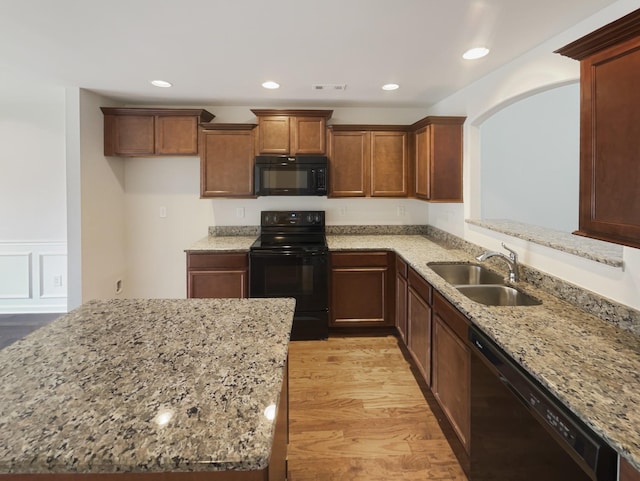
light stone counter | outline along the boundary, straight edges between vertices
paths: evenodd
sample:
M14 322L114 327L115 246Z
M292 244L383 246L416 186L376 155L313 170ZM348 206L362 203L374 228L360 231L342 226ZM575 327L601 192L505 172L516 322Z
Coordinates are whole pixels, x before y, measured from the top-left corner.
M0 351L0 473L77 473L220 471L225 470L263 470L269 462L274 432L274 421L265 417L265 408L278 403L285 369L295 301L291 299L169 299L92 301Z
M525 282L517 284L521 290L543 301L541 306L515 307L484 306L465 297L426 265L430 262L475 262L474 258L462 250L450 249L421 235L328 235L327 240L330 251L351 250L391 250L402 256L417 272L473 322L492 338L524 368L544 385L636 468L640 470L640 337L601 319ZM209 241L210 250L215 251L227 242ZM506 275L506 267L500 264L497 270ZM196 245L202 248L206 242Z
M210 251L223 252L248 251L252 243L256 240L257 236L208 236L199 240L189 247L186 251Z

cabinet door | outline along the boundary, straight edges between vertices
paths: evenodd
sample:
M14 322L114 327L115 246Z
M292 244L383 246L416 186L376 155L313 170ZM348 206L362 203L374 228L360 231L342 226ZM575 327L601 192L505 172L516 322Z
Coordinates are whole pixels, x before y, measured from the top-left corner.
M198 155L198 132L197 128L198 118L194 116L156 116L155 121L155 151L156 155Z
M254 151L254 139L252 130L203 130L202 135L200 152L201 162L201 197L253 197Z
M464 342L450 329L445 321L440 316L440 312L435 313L433 323L433 368L432 391L465 449L469 452L470 420L470 350Z
M259 154L290 154L290 116L258 116L259 133L258 136L259 140L258 145Z
M291 141L291 155L307 155L311 154L322 155L326 154L326 122L324 117L293 117L291 120L291 131L290 135Z
M430 157L430 140L431 126L426 126L415 132L415 146L414 150L415 168L415 189L417 198L428 200L431 194L430 189L430 167L429 163Z
M429 200L433 202L462 202L463 198L462 191L463 143L463 128L461 123L436 123L430 126L430 131L428 135L427 148L431 158L429 162Z
M218 270L202 271L190 271L188 275L188 298L247 298L247 283L248 277L246 269L227 270L219 269Z
M408 348L413 358L427 385L431 386L431 307L423 297L410 285L408 289Z
M212 253L199 252L187 254L187 297L192 298L243 298L248 297L248 255L243 253Z
M376 253L332 253L331 284L331 326L392 326L393 304L392 298L393 286L389 279L388 253L384 252Z
M370 139L369 132L363 131L337 131L330 133L329 178L329 197L363 197L367 195L367 183L370 154Z
M131 156L154 155L154 131L155 121L154 116L148 115L132 115L130 116L105 116L105 148L107 144L107 124L111 127L113 151L104 155L116 155Z
M396 197L406 197L408 193L408 182L409 174L408 170L407 141L408 136L406 132L371 131L371 159L370 192L371 196Z
M463 118L445 117L443 118L432 118L431 123L417 130L415 134L414 159L415 165L415 181L416 197L434 202L462 202L462 186L463 130L462 126Z
M620 460L620 468L619 481L640 481L640 474L626 459L621 457Z
M407 264L400 256L396 256L396 310L395 314L396 328L401 338L406 346L407 340L407 297L408 293L407 270Z
M640 118L640 38L636 38L606 49L591 56L581 62L581 144L579 229L578 234L640 248L640 162L639 158Z

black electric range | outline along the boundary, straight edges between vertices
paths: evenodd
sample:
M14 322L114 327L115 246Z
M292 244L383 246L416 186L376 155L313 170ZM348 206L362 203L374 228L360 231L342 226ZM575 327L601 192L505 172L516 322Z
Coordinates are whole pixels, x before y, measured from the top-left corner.
M249 297L291 297L296 299L296 303L291 340L301 340L324 339L328 337L328 250L325 234L325 211L262 211L261 216L261 228L259 237L250 248L249 259Z

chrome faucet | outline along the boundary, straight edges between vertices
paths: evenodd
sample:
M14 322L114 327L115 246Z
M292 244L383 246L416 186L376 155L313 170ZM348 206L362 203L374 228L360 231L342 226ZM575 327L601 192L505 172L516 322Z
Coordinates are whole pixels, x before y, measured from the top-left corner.
M517 282L519 278L518 271L518 257L516 252L509 248L502 242L502 247L509 252L509 257L503 253L494 251L487 251L480 255L475 258L480 262L483 262L492 257L498 257L504 259L508 263L509 267L509 282L513 283Z

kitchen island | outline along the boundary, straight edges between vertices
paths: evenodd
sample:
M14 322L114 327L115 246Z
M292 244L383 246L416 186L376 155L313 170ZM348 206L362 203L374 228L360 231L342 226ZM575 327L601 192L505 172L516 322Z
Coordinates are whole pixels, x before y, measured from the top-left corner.
M165 480L272 480L285 478L286 436L286 362L295 301L291 299L150 299L91 301L0 352L0 479Z

